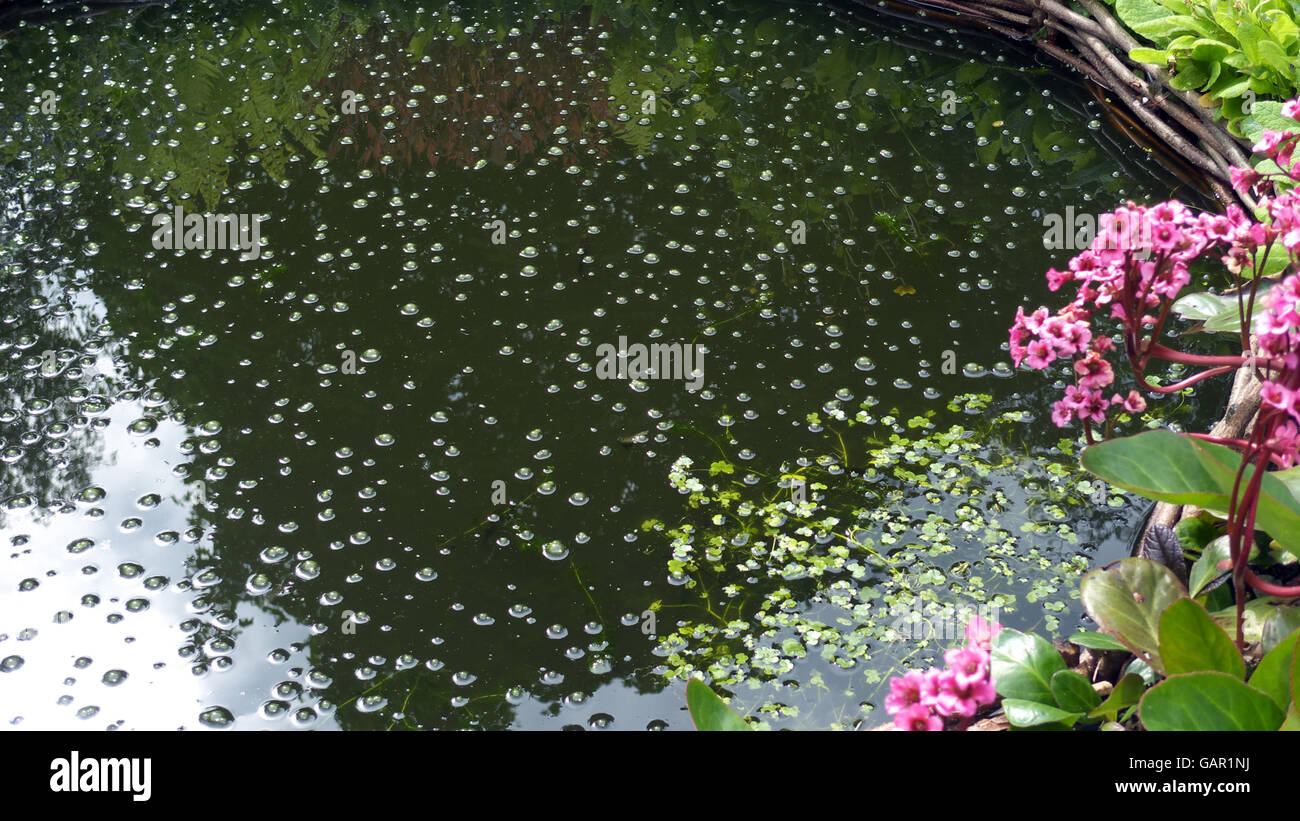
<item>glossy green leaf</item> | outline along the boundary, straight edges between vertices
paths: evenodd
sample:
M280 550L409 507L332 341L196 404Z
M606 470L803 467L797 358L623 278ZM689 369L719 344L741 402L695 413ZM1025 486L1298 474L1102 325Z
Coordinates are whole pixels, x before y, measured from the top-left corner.
M1164 66L1167 58L1167 53L1162 50L1143 47L1141 47L1130 50L1128 57L1135 62L1153 64Z
M1124 675L1132 674L1137 675L1143 680L1146 686L1152 686L1159 681L1160 677L1158 673L1154 670L1145 662L1134 657L1124 669Z
M1280 644L1265 655L1249 680L1250 685L1270 695L1283 710L1287 709L1293 703L1292 686L1292 677L1295 660L1297 642L1300 638L1300 629L1283 638Z
M1052 693L1057 705L1068 712L1077 713L1088 713L1100 704L1101 698L1084 676L1077 672L1068 669L1055 673L1052 677L1050 683Z
M1180 504L1189 504L1219 512L1227 511L1241 456L1225 447L1164 430L1154 430L1102 442L1085 448L1081 457L1083 467L1106 481L1152 499ZM1263 477L1255 524L1272 536L1287 551L1300 556L1300 504L1280 480L1268 474Z
M1212 317L1225 312L1231 308L1235 310L1237 306L1237 298L1233 296L1225 296L1207 292L1195 292L1180 297L1172 304L1172 311L1184 321L1205 321Z
M994 637L991 648L991 675L998 693L1006 699L1031 701L1046 705L1055 705L1050 682L1054 674L1067 668L1057 649L1044 639L1034 634L1026 634L1006 627Z
M1110 635L1093 631L1080 631L1070 636L1068 640L1078 646L1101 650L1128 650L1125 645Z
M1231 305L1219 313L1207 319L1204 323L1204 330L1211 333L1225 333L1239 336L1241 325L1241 315L1244 310L1244 306L1240 307L1236 304L1236 299L1234 295L1231 299ZM1272 283L1261 284L1257 290L1255 302L1251 306L1251 311L1247 316L1247 323L1249 327L1253 327L1256 318L1263 309L1263 296L1272 288ZM1266 276L1276 272L1269 263L1281 259L1285 265L1285 256L1272 254L1263 269Z
M1159 628L1159 651L1168 675L1205 671L1217 671L1227 673L1240 680L1245 679L1245 664L1232 639L1212 618L1202 605L1191 599L1180 599L1167 607L1160 617Z
M1198 596L1207 589L1212 582L1231 571L1218 569L1219 563L1230 559L1230 544L1227 536L1221 536L1209 543L1204 550L1201 557L1194 562L1190 575L1189 590L1191 596Z
M1147 32L1151 23L1162 20L1172 15L1171 11L1150 0L1115 0L1115 10L1120 19L1130 28L1147 37L1152 37Z
M691 679L687 687L687 708L698 731L742 731L751 729L741 716L733 710L715 693L699 679Z
M1120 710L1138 703L1147 685L1141 676L1135 673L1129 673L1122 677L1105 700L1090 712L1090 717L1098 717L1109 716L1113 721Z
M1186 596L1185 590L1169 570L1158 563L1138 557L1119 561L1109 568L1095 570L1086 575L1080 585L1080 595L1084 608L1093 620L1156 670L1164 672L1159 650L1159 623L1161 613L1176 600Z
M1050 705L1035 701L1014 699L1004 699L1002 705L1008 721L1014 727L1029 727L1060 722L1072 724L1082 717L1081 713L1066 711Z
M1191 45L1190 54L1194 59L1206 61L1220 61L1231 52L1235 50L1233 46L1208 38L1199 38Z
M1183 547L1184 554L1198 555L1217 535L1217 529L1210 523L1199 516L1180 520L1175 526L1175 533Z
M1283 722L1284 713L1269 695L1225 673L1219 672L1199 672L1175 675L1151 688L1142 698L1139 709L1139 716L1146 729L1156 731L1276 731Z

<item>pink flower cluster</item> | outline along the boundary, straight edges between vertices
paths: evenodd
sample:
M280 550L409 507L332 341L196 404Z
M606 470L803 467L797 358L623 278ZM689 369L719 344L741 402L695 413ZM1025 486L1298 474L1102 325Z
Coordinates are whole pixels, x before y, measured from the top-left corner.
M1105 310L1123 325L1123 348L1140 379L1148 351L1141 341L1145 331L1157 337L1170 307L1182 288L1190 282L1189 263L1218 246L1231 245L1224 262L1236 271L1253 263L1252 249L1272 238L1267 229L1252 222L1238 207L1229 205L1226 215L1197 214L1175 200L1148 207L1129 203L1102 217L1102 226L1090 248L1073 257L1065 271L1050 269L1047 273L1049 288L1054 291L1071 282L1076 285L1075 299L1052 316L1044 306L1027 315L1019 308L1009 335L1012 364L1043 371L1058 359L1073 358L1074 384L1067 387L1064 397L1053 404L1052 420L1061 428L1076 420L1088 425L1103 423L1112 405L1134 414L1146 409L1146 401L1137 390L1106 396L1104 390L1114 382L1114 366L1104 357L1116 347L1110 336L1095 332L1091 324L1096 312ZM1300 207L1293 208L1290 198L1279 197L1274 203L1274 219L1294 219L1296 239L1300 244Z
M1262 380L1261 403L1285 414L1285 420L1276 425L1268 444L1281 468L1294 467L1300 436L1300 352L1300 292L1300 275L1291 274L1277 285L1265 296L1261 306L1265 309L1257 316L1255 331L1263 361L1261 365L1266 377Z
M995 702L996 694L990 675L990 649L992 638L1002 629L1000 623L986 622L976 615L966 628L967 645L949 650L945 654L946 670L911 671L890 681L890 693L885 702L887 712L895 716L894 722L896 729L908 731L936 731L944 729L944 718L956 716L967 722L979 708Z

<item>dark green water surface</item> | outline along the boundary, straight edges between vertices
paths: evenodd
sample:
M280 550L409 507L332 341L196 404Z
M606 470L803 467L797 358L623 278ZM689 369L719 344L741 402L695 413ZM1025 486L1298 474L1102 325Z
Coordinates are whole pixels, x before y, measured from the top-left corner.
M1058 389L1039 376L1011 376L1003 347L1016 305L1048 301L1041 272L1069 255L1043 250L1043 214L1178 194L1138 152L1119 153L1082 94L1013 56L960 48L931 31L902 33L820 7L749 3L551 3L540 7L285 2L147 9L9 32L0 60L0 721L18 728L688 728L682 680L692 656L726 639L767 660L762 675L734 657L709 674L774 727L846 727L883 720L881 683L896 664L932 657L937 647L885 641L871 618L883 591L927 586L931 603L1003 590L1007 624L1069 632L1078 621L1077 572L1123 552L1141 508L1118 497L1095 505L1084 492L1041 501L1047 485L1079 483L1045 407ZM668 482L671 465L685 455L758 503L776 497L781 473L820 464L840 533L858 505L856 538L895 558L857 574L837 568L821 580L729 556L719 571L670 572L672 527L710 521ZM906 423L933 411L936 431L956 422L984 432L975 456L935 450L935 467L977 482L979 494L867 490L869 451L929 430ZM185 212L264 215L258 259L227 249L155 249L153 216ZM604 379L599 346L638 343L702 345L702 378ZM1010 536L996 571L979 540L917 553L940 520L975 516ZM805 622L817 619L859 636L853 651L821 653ZM758 607L787 586L795 621L762 637ZM949 411L952 398L978 392L993 401L973 414ZM891 550L883 499L905 533ZM825 593L834 576L851 602Z

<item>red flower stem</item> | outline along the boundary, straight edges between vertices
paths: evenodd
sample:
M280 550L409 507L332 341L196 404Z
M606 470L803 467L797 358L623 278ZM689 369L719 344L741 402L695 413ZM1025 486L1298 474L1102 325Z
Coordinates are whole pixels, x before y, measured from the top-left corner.
M1245 580L1256 590L1267 595L1289 598L1300 596L1300 586L1285 587L1267 582L1259 578L1247 566L1243 573Z
M1153 342L1147 349L1148 355L1174 362L1186 364L1212 366L1228 365L1239 367L1247 363L1248 359L1242 356L1224 356L1192 354L1171 349L1158 343Z
M1250 445L1247 440L1213 436L1209 434L1195 433L1186 433L1187 436L1205 441L1230 447L1239 450L1243 450Z
M1225 365L1197 373L1192 376L1173 384L1165 386L1157 386L1149 384L1144 377L1139 377L1138 381L1143 388L1156 393L1165 394L1174 393L1213 376L1231 372L1237 369L1239 365Z

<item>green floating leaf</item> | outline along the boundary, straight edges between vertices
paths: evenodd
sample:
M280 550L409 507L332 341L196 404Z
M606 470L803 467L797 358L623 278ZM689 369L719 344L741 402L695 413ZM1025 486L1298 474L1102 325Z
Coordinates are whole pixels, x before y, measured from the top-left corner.
M1100 650L1115 650L1126 651L1129 649L1124 644L1110 635L1093 631L1079 631L1069 637L1069 641L1077 646Z
M1056 673L1067 668L1058 651L1048 642L1039 636L1005 628L993 640L991 650L991 675L998 693L1007 699L1037 702L1044 705L1055 705L1055 699L1052 693L1051 680Z
M1050 682L1052 694L1057 704L1068 713L1088 713L1099 705L1101 698L1084 676L1072 670L1063 670L1054 674Z
M699 679L691 679L687 687L687 702L688 710L697 729L701 731L746 731L751 729L741 716L733 710L715 693Z
M1288 709L1293 702L1292 685L1292 677L1295 660L1297 642L1300 638L1300 629L1283 638L1280 644L1265 655L1249 680L1250 685L1269 695L1284 710Z
M1135 673L1130 673L1123 676L1115 686L1106 700L1090 712L1090 717L1109 717L1113 722L1120 710L1138 703L1147 685L1141 676Z
M1206 671L1217 671L1226 673L1242 681L1245 677L1245 664L1232 639L1212 618L1202 605L1191 599L1179 599L1165 609L1159 620L1159 651L1168 675Z
M1147 729L1157 731L1273 731L1281 727L1285 714L1270 696L1223 672L1198 672L1172 676L1149 690L1142 698L1139 709L1139 717Z
M1152 499L1180 504L1190 504L1213 511L1227 512L1241 456L1228 448L1164 430L1154 430L1106 441L1087 447L1081 457L1082 467L1110 483ZM1300 504L1283 483L1270 473L1263 477L1255 524L1272 536L1287 551L1300 556Z
M1163 672L1164 668L1160 655L1159 632L1160 615L1174 601L1187 595L1171 571L1160 564L1143 558L1130 558L1119 561L1109 568L1095 570L1086 575L1080 585L1080 594L1083 605L1089 616L1158 672Z
M1081 713L1069 712L1047 704L1035 701L1015 699L1004 699L1002 705L1008 721L1014 727L1029 727L1057 723L1065 723L1070 726L1081 717Z

